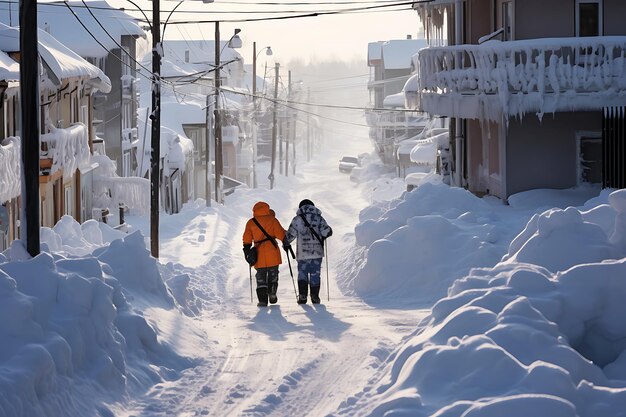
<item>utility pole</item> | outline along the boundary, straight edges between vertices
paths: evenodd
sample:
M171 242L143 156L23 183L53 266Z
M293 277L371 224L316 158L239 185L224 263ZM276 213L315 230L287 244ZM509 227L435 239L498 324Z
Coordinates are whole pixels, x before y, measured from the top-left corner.
M274 175L275 164L276 156L277 132L277 106L278 88L279 72L280 64L276 62L275 67L275 85L274 96L273 117L272 140L272 147L271 170L268 178L270 181L270 190L273 189L275 176Z
M291 127L292 149L293 149L292 160L292 174L295 175L296 171L296 142L297 120L297 113L293 109L289 109L290 113L291 113L292 117L290 117ZM291 100L292 92L292 85L291 70L289 73L289 95Z
M222 129L220 108L219 104L220 84L220 37L219 22L215 21L215 69L214 73L215 97L215 109L214 113L215 139L215 191L216 195L215 198L217 203L223 203L222 194L223 157L222 152Z
M285 108L286 120L286 131L285 138L286 142L285 147L286 145L285 154L285 176L288 177L289 173L289 147L291 136L291 112L288 106L291 98L291 69L288 72L288 84L287 103L287 107Z
M307 137L306 141L307 157L307 161L311 161L311 135L310 114L310 104L309 104L308 108L307 117ZM310 88L309 86L307 89L307 103L310 103Z
M34 257L40 253L39 171L39 151L40 147L39 124L39 68L38 45L37 10L36 0L20 0L19 18L20 24L20 49L21 53L20 66L20 82L22 127L21 140L22 174L22 199L23 203L22 214L22 239L29 254Z
M253 42L253 65L252 88L253 117L253 126L252 124L253 132L253 157L252 162L253 184L253 188L257 188L258 186L256 167L257 151L257 126L256 119L257 115L256 100L256 92L257 88L256 71L257 59L256 46L256 42Z
M205 147L206 145L205 154L205 171L206 169L205 178L205 192L206 206L211 208L211 183L212 177L211 150L212 144L211 137L212 133L211 118L211 99L210 95L207 95L206 100L206 130Z
M153 257L159 258L159 194L160 172L160 99L161 94L160 89L160 73L162 46L160 40L160 0L153 0L152 45L152 103L151 126L151 174L150 229L151 253Z

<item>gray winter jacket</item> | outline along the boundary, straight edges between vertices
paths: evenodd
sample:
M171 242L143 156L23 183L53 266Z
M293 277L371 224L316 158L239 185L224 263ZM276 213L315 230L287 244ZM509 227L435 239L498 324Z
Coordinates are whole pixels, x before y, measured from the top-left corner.
M292 220L285 236L285 240L290 243L295 239L298 239L296 256L297 260L312 259L322 258L324 255L324 249L317 239L311 232L300 215L303 214L311 226L322 240L326 238L332 233L330 228L326 221L322 216L320 210L314 206L310 205L304 205L298 209L296 215Z

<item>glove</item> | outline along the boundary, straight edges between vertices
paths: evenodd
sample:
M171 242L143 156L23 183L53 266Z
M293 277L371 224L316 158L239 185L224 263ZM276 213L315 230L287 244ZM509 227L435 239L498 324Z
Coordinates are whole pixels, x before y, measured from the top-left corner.
M283 250L286 252L288 252L291 247L291 246L288 240L286 239L284 239L282 243Z
M329 227L329 230L326 236L325 235L325 239L326 239L332 236L333 233L332 228Z
M250 244L244 244L243 248L244 256L245 259L247 263L252 266L257 262L257 252L252 250L252 245Z

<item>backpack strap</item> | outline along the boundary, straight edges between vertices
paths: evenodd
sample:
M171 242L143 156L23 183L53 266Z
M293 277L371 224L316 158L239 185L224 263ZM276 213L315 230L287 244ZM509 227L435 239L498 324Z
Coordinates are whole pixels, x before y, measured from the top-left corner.
M263 233L266 237L266 239L256 242L255 242L257 245L266 241L270 241L273 245L273 246L277 248L278 246L274 238L269 235L257 220L257 219L253 217L252 220Z
M319 235L313 228L307 220L304 214L299 214L299 216L303 219L304 223L321 245L324 246L323 240L322 239Z

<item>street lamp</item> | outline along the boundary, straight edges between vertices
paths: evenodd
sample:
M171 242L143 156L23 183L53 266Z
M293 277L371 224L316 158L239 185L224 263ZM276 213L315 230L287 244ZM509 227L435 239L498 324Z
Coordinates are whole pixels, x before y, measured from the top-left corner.
M253 112L253 159L252 163L253 173L253 188L257 188L258 186L256 167L257 153L257 137L256 114L256 92L257 90L256 85L257 79L256 72L256 67L258 56L265 50L267 56L272 56L273 54L271 46L267 46L263 48L257 53L256 50L256 42L253 42L253 71L252 90Z
M163 50L160 33L160 0L153 0L153 16L151 28L152 33L152 112L150 116L151 122L151 146L150 191L150 231L151 251L152 257L159 258L159 197L160 175L160 122L161 80L160 73ZM166 26L174 11L181 5L184 0L181 0L172 10L165 22L163 32L165 32ZM214 0L201 0L205 3L212 3Z
M237 35L242 31L235 28L234 33L224 47L220 49L220 36L219 21L215 21L215 68L214 75L215 97L214 123L215 151L215 197L217 203L223 203L223 159L222 132L221 115L219 105L220 83L221 85L220 74L221 64L220 60L221 52L227 45L233 49L242 47L242 43L241 38Z

